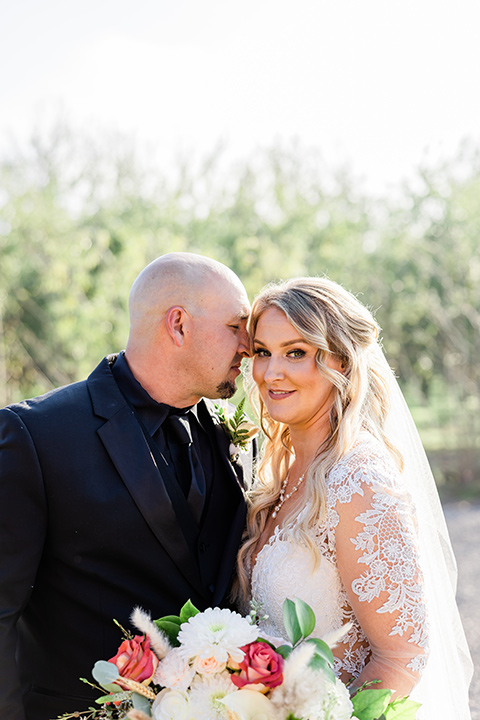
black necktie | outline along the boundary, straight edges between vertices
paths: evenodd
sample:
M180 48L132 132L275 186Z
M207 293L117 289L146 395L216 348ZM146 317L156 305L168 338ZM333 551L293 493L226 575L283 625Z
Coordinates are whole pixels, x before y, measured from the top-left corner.
M197 523L199 524L205 501L205 477L194 446L190 424L191 413L180 414L170 414L164 422L165 434L178 482L186 497L188 505Z

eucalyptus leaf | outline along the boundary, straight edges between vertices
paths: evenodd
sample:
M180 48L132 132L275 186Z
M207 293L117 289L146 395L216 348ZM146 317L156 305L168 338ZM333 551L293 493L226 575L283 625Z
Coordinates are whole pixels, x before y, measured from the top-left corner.
M181 609L180 614L180 619L181 623L187 622L190 618L196 616L200 612L193 604L189 599Z
M117 666L113 663L101 660L96 662L92 670L92 675L99 684L103 686L113 683L119 676L119 672Z
M134 708L143 712L148 716L151 716L151 704L149 700L139 693L133 692L132 695L132 703Z
M386 689L365 689L357 692L352 699L352 703L354 710L354 716L359 720L377 720L385 711L393 691Z
M390 703L385 712L385 720L415 720L417 711L421 706L421 704L413 701L406 697L394 701Z
M298 621L295 603L291 600L287 598L284 602L283 607L283 616L285 628L289 639L293 647L302 639L302 634L299 622Z
M131 697L131 692L125 692L120 690L120 692L118 693L106 695L96 699L95 702L98 704L103 704L111 702L119 702L127 700Z
M303 638L307 638L314 631L316 620L314 612L309 605L299 598L296 598L294 602L295 604L297 618Z
M110 693L119 693L123 692L121 687L118 685L111 683L113 684L104 684L102 687Z

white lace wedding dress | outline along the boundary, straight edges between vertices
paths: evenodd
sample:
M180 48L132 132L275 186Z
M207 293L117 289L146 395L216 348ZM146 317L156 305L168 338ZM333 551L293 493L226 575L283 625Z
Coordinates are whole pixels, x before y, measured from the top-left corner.
M251 575L251 595L268 617L261 624L262 631L277 638L285 635L282 608L285 598L301 598L313 608L316 616L315 636L322 637L351 621L351 628L336 650L336 673L344 680L358 676L366 663L372 658L380 677L383 667L418 679L428 657L428 626L414 510L400 474L387 450L376 440L365 432L357 445L330 471L327 483L326 513L311 532L321 554L321 562L313 568L310 552L293 538L294 525L284 528L277 527L274 534L258 554ZM457 716L442 713L442 701L435 707L424 707L417 717L439 720ZM425 697L418 697L418 702L425 702ZM440 698L443 691L437 687Z

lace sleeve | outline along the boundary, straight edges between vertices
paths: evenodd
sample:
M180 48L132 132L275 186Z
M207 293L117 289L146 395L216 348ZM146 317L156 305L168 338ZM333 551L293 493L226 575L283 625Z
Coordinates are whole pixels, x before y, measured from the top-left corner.
M331 472L329 492L330 498L331 527L335 535L336 562L352 610L370 646L371 655L355 685L374 679L380 679L383 685L396 690L400 694L407 694L416 683L426 660L427 640L427 629L423 591L423 581L418 559L415 519L410 499L402 487L401 477L388 453L375 442L362 443Z

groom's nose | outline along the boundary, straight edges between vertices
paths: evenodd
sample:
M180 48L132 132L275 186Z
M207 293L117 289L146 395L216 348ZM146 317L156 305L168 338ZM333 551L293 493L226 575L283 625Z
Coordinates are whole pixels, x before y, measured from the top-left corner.
M245 327L245 329L239 333L239 342L237 350L238 354L244 357L250 357L251 355L249 335Z

